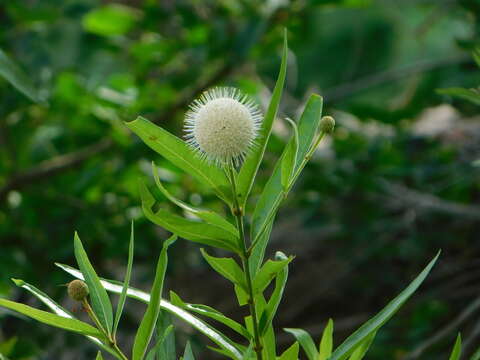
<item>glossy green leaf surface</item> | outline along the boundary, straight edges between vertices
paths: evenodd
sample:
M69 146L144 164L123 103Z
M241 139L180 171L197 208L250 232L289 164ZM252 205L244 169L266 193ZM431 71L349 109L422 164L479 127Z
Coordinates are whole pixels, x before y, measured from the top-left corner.
M382 310L364 324L344 341L333 353L329 360L338 360L347 358L355 349L355 348L369 336L376 331L397 312L404 303L418 288L423 282L431 270L440 255L440 251L435 257L415 279L396 297Z
M134 247L134 225L132 220L131 227L131 233L130 237L128 257L126 274L125 276L123 288L118 303L115 315L114 325L113 330L113 334L116 334L120 319L122 314L126 299L132 270L133 263Z
M293 257L291 257L281 260L269 260L265 262L255 277L253 283L254 293L258 293L263 292L270 283L277 275L281 271L293 260Z
M290 189L285 190L282 185L281 174L281 165L286 152L288 151L288 144L275 167L271 176L266 184L254 210L252 218L251 237L256 244L259 238L260 238L274 218L282 201ZM322 98L317 95L312 95L309 99L303 112L298 127L299 145L295 167L295 172L294 176L302 170L305 163L304 159L312 144L312 140L316 132L320 118L323 104ZM294 184L290 182L290 187ZM264 242L269 239L263 239ZM261 243L256 246L262 246Z
M319 355L318 360L326 360L331 355L333 348L333 332L334 324L332 319L329 319L323 331L319 347Z
M159 209L156 213L152 209L156 201L144 183L141 180L139 185L142 202L142 208L145 215L149 220L171 232L172 232L185 239L199 243L231 251L237 252L238 247L237 242L237 238L230 232L221 227L200 221L191 220L171 213L164 209Z
M129 128L142 139L144 143L178 167L194 177L199 181L213 189L217 195L230 204L231 194L228 179L222 170L216 166L207 162L199 157L195 150L184 141L165 130L142 117L139 117L135 120L125 124Z
M158 172L157 167L152 163L153 174L155 182L157 186L164 196L173 203L182 209L198 217L206 222L210 224L221 228L226 231L230 233L238 239L238 231L234 225L220 215L212 211L207 210L198 208L188 204L178 199L171 195L163 185L160 179Z
M183 358L183 360L195 360L195 358L193 352L191 348L190 342L187 342L184 353Z
M203 249L200 250L204 258L211 267L218 273L235 284L241 287L245 290L246 289L245 276L243 271L237 263L233 258L219 258L211 256Z
M363 341L361 343L353 352L349 358L349 360L362 360L366 354L372 343L375 337L376 334L377 333L373 332Z
M239 173L237 195L239 199L239 202L243 208L250 192L265 151L270 135L272 128L278 109L284 86L287 69L287 60L288 50L287 35L285 30L281 65L275 87L273 91L269 106L262 122L262 125L258 139L258 144L247 157Z
M232 359L239 360L242 358L240 353L236 345L233 341L213 327L186 311L164 299L162 299L160 303L161 308L165 310L191 326L195 329L209 338L224 350ZM140 290L130 287L126 293L129 297L148 304L150 300L150 294ZM123 288L122 284L109 280L101 279L102 284L106 290L120 295ZM76 278L83 279L82 273L78 270L67 265L56 263L56 265Z
M23 304L0 298L0 307L12 310L45 324L80 334L91 336L101 339L104 337L99 330L88 324L76 319L63 317L56 314L37 309Z
M298 152L299 144L299 136L297 126L295 122L287 117L287 121L292 127L293 132L292 138L288 143L283 157L281 163L281 183L284 190L287 192L294 172L296 160Z
M298 360L299 347L299 343L297 342L294 343L294 344L290 346L287 350L284 351L278 359L279 360Z
M22 280L18 279L12 279L15 285L27 291L38 299L56 314L65 318L76 319L71 312L62 307L43 292L34 286ZM107 346L102 343L97 337L86 335L87 340L88 339L96 345L100 347L105 351L110 353L115 356L115 353Z
M301 346L307 356L308 360L318 360L318 353L315 345L310 335L303 329L285 328L284 330L292 334L296 339Z
M113 325L113 312L111 303L107 293L103 287L93 267L88 258L87 254L77 233L75 231L74 240L74 251L76 260L81 271L84 276L87 285L89 289L89 296L91 300L93 310L104 328L108 334L111 334Z
M150 299L147 309L138 329L135 337L132 354L132 360L140 360L144 358L146 352L156 324L160 311L161 307L160 305L164 279L168 262L167 250L170 245L176 240L176 236L174 235L164 242L157 264L154 282L151 290Z
M190 304L186 303L174 292L170 290L170 300L172 304L179 307L190 311L207 317L217 321L225 325L238 333L248 339L250 338L250 335L244 326L232 319L226 316L219 311L211 307L206 305L196 304Z
M453 348L451 354L449 358L449 360L459 360L461 356L462 350L462 343L461 336L462 335L458 334Z

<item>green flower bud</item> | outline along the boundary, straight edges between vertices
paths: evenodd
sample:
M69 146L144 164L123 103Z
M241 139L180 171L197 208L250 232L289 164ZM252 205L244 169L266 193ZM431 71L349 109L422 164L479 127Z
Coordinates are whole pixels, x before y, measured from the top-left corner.
M88 287L86 283L80 280L73 280L68 284L68 288L67 289L69 297L76 301L83 301L88 296L89 292L89 291Z
M330 116L325 116L321 118L319 126L321 131L328 134L333 132L334 130L335 124L335 120Z

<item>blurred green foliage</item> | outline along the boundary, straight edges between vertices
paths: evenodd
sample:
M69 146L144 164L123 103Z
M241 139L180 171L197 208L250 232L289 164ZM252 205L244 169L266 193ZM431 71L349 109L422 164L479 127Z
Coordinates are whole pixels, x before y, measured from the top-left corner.
M272 249L297 254L278 326L306 328L317 336L330 316L343 326L344 335L402 288L439 248L443 248L442 260L423 290L377 338L371 349L371 359L400 359L470 308L474 309L461 324L465 353L472 353L479 341L474 318L480 281L478 230L480 226L478 168L480 129L477 104L437 93L438 88L478 88L480 73L470 53L479 45L480 3L476 0L319 0L265 1L131 0L119 2L91 0L21 0L0 2L0 275L0 294L25 301L28 297L11 286L9 276L26 279L60 299L64 294L65 275L54 269L53 262L73 263L72 236L78 230L100 275L115 275L125 267L130 219L136 220L136 262L151 268L161 248L159 229L146 222L141 213L137 191L138 175L150 176L150 160L155 160L170 192L195 204L222 210L222 206L197 183L157 157L126 129L122 122L142 115L180 135L183 114L192 99L211 85L234 84L266 105L277 74L283 27L288 28L290 48L287 85L280 115L295 118L308 94L314 91L325 97L326 113L334 114L338 124L333 143L320 149L280 215ZM0 312L0 353L12 359L45 358L69 358L74 348L94 357L93 349L49 328L35 327ZM204 270L197 251L182 241L173 250L168 277L174 288L190 288L193 302L202 302L209 285L224 286L208 280L195 286L191 281ZM260 182L266 181L281 147L288 137L288 125L278 118ZM421 359L445 358L456 335L457 327L424 350ZM26 75L23 85L15 83L4 69L9 62ZM151 274L140 267L132 279L136 286L151 282ZM320 285L314 289L304 280L315 275ZM193 337L193 345L205 339Z

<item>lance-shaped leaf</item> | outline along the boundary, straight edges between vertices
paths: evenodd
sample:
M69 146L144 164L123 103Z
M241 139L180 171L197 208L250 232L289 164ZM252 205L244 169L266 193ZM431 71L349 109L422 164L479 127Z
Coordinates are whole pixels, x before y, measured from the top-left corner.
M293 260L293 257L286 257L281 260L269 260L266 262L264 264L256 275L253 282L253 287L254 293L258 293L263 292L270 283L277 275L281 271Z
M127 268L123 288L122 292L119 299L115 316L113 331L113 339L115 336L123 310L127 295L127 292L130 280L133 263L134 245L134 225L132 220L131 225L131 233L130 238Z
M319 346L319 355L318 360L326 360L331 355L333 348L333 330L334 324L332 319L329 319L326 326L325 326Z
M242 358L241 354L239 351L240 346L226 336L210 325L177 306L174 305L168 301L162 299L160 303L161 308L165 310L191 326L195 329L209 338L224 350L229 357L235 360L241 360ZM150 294L134 288L129 287L127 294L129 297L148 304L150 301ZM102 284L106 290L118 294L122 293L123 285L111 280L101 279ZM82 273L79 270L67 265L57 263L54 264L74 277L84 280Z
M35 88L32 82L30 77L21 70L19 66L12 61L1 49L0 51L0 76L4 78L11 84L19 91L29 98L34 102L41 102L42 100L39 96L38 92Z
M375 332L393 316L405 302L418 288L423 282L431 270L440 255L440 251L431 262L426 267L408 286L383 309L376 315L365 323L344 341L333 353L329 360L340 360L345 359L354 351L357 346L373 333Z
M244 326L215 309L206 305L185 303L174 291L170 291L170 300L172 304L181 308L188 310L215 320L225 325L238 333L248 339L250 338L250 335Z
M96 358L96 360L103 360L103 357L100 351L98 351Z
M287 350L284 351L278 359L279 360L298 360L299 347L299 343L297 342L294 343L294 344L290 346Z
M43 292L34 286L20 279L12 279L16 286L26 290L37 298L51 310L56 314L62 317L66 318L75 319L72 313L62 307ZM86 338L107 352L115 356L118 356L112 349L101 342L98 338L91 336L86 335Z
M0 298L0 306L14 311L48 325L85 335L92 336L101 339L105 338L99 330L88 324L76 319L63 317L56 314L37 309L23 304Z
M164 242L158 261L156 271L154 282L151 290L150 301L144 316L138 329L135 337L132 354L133 360L141 360L145 355L157 321L160 311L161 296L166 269L168 263L167 250L170 245L176 240L176 236L174 235Z
M228 203L231 204L231 193L228 180L223 171L218 167L200 158L194 149L184 141L165 130L142 117L139 117L135 120L125 124L142 139L144 143L178 167L194 177L201 182L213 189L218 196Z
M219 258L211 256L203 249L200 250L204 258L211 267L221 275L235 284L246 290L245 275L241 268L233 258Z
M171 334L174 328L173 325L169 325L163 332L154 346L149 352L146 358L146 360L155 360L157 354L158 354L163 351L164 353L167 349L162 349L164 346L166 338Z
M107 332L109 334L111 334L113 325L113 312L111 303L107 293L101 284L99 279L93 267L88 258L87 254L84 249L81 241L77 233L75 231L74 240L74 251L77 262L81 271L85 278L85 281L88 287L93 310L98 318L101 324Z
M194 215L208 223L221 228L230 233L238 239L238 231L236 227L227 220L218 214L212 211L207 210L194 207L176 198L169 193L163 185L160 179L157 168L152 161L152 166L155 183L164 196L173 203L182 209Z
M281 64L279 73L274 90L273 91L271 100L261 126L258 142L257 146L249 153L240 171L238 178L238 183L237 196L242 207L244 207L247 199L250 192L264 154L271 132L273 123L277 113L285 81L287 69L287 56L288 52L287 35L285 29Z
M159 209L156 213L152 209L155 204L155 199L148 189L144 182L141 180L139 185L143 211L145 215L149 220L171 232L176 234L184 239L211 246L224 249L238 253L238 244L237 237L230 232L221 227L201 221L191 220L171 213L164 209Z
M286 119L292 127L293 131L292 139L288 142L287 147L281 163L281 183L284 190L287 191L290 186L290 182L292 179L294 173L296 161L299 145L299 138L297 126L295 122L288 118Z
M298 127L298 140L299 142L293 177L288 189L283 188L281 179L282 163L284 157L289 148L288 144L281 157L277 163L270 178L266 184L254 210L251 231L251 236L254 244L262 249L267 245L259 243L259 240L268 241L268 237L262 237L263 234L271 224L282 201L285 197L296 179L308 160L306 157L312 147L313 140L316 134L322 111L323 101L321 97L317 95L312 95L308 101L301 117Z
M288 276L288 264L291 260L291 258L287 258L282 252L276 252L275 258L279 261L285 261L285 265L286 266L282 267L275 280L275 287L273 292L264 310L260 319L260 330L261 334L264 334L272 324L274 318L283 295Z
M449 358L449 360L459 360L461 356L462 348L462 344L460 332L457 336L455 344L453 349Z
M463 88L456 87L452 88L446 88L437 90L438 94L446 95L463 99L467 100L473 103L473 104L480 105L480 92L476 89L469 89Z
M318 353L315 345L310 335L303 329L285 328L284 330L292 334L300 344L302 348L307 356L308 360L318 360Z
M195 358L189 341L188 340L185 349L184 354L182 359L185 360L195 360Z
M350 360L362 360L366 354L372 343L375 337L376 333L377 332L373 332L363 341L356 348L351 355L349 359Z

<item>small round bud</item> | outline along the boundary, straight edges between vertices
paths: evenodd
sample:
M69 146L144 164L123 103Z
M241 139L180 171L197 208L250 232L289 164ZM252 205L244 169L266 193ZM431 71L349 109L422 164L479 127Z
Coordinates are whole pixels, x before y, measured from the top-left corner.
M319 126L321 131L328 134L333 132L334 130L335 124L335 120L330 116L325 116L321 118Z
M89 291L88 287L86 283L80 280L73 280L68 284L68 288L67 289L69 297L76 301L82 301L88 296L89 292Z

